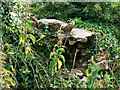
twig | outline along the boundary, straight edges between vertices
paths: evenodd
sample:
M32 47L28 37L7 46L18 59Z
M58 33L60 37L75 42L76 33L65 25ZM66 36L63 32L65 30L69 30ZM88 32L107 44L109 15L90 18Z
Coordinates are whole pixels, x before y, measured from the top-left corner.
M74 56L74 59L72 69L74 69L75 60L76 60L77 53L79 50L77 48Z
M67 37L64 43L64 47L68 39L68 37Z
M72 68L71 72L73 71L72 70L74 69L75 60L76 60L77 53L79 50L77 48L74 56L74 59ZM73 73L71 73L71 77L70 75L67 86L67 88L70 81L72 74Z

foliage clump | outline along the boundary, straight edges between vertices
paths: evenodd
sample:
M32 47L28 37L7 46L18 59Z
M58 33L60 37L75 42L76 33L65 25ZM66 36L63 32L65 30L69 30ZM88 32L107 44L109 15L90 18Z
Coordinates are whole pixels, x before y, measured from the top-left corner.
M118 14L119 16L119 3L38 3L33 3L30 8L30 4L26 2L27 3L17 2L13 2L9 3L5 2L2 6L2 26L1 24L2 32L2 43L3 47L4 47L2 51L7 55L6 58L4 70L9 72L8 76L5 75L10 81L8 86L14 88L31 88L35 89L51 87L54 88L68 88L66 87L75 88L79 88L83 86L87 88L109 88L107 87L118 88L120 81L119 75L120 77L120 55L119 57L120 51L120 38L119 40L120 34L119 29L112 25L111 23L118 23L119 19ZM30 12L32 12L38 19L43 18L53 18L69 22L73 19L76 23L76 26L74 27L86 29L95 33L95 40L93 40L94 45L93 45L87 50L89 53L90 62L87 70L86 71L86 75L89 80L84 82L81 82L79 77L71 77L67 80L61 77L60 78L61 73L58 69L65 68L69 72L66 67L65 62L66 61L63 53L66 47L64 46L63 41L61 37L54 41L49 41L49 36L53 34L54 32L52 28L51 30L53 33L51 34L48 29L48 25L45 26L43 30L46 33L41 33L32 27L32 22L30 18ZM99 59L99 56L104 52L108 54L105 57L106 63L109 60L113 61L105 64L109 65L108 66L108 71L104 74L97 68L96 64ZM10 11L15 14L15 18L11 17ZM100 72L100 76L101 74L100 83L97 79ZM108 21L107 23L103 23L104 21ZM5 81L5 77L1 80ZM107 15L106 13L107 10ZM4 88L4 83L3 86Z

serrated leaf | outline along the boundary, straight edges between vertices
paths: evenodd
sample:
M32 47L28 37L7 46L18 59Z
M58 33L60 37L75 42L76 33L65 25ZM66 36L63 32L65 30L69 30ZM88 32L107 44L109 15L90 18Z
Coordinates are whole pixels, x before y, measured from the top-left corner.
M35 43L35 38L32 34L28 34L31 39L33 43L34 45Z

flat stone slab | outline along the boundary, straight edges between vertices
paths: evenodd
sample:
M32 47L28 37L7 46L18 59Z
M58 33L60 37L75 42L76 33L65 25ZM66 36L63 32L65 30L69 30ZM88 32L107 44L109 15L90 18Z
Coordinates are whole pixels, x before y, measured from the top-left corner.
M77 38L77 41L83 42L87 42L87 37L91 37L93 34L93 32L87 31L84 29L77 28L73 28L71 32L72 38L73 36L76 40Z
M50 24L55 24L64 25L62 24L68 25L68 24L59 20L53 19L41 19L37 21L39 23L48 24L52 23Z
M84 29L76 28L74 28L75 22L72 26L72 23L66 23L62 21L54 19L42 19L38 20L34 17L32 17L33 21L35 21L37 23L38 29L44 28L45 25L48 24L50 28L51 26L57 34L53 35L55 37L59 37L58 33L58 29L59 31L60 27L64 27L60 29L63 30L62 37L67 38L68 38L69 41L69 38L72 38L71 42L70 40L69 43L70 44L72 45L78 41L79 42L87 42L88 40L87 39L88 37L92 37L93 33ZM72 30L67 30L70 29ZM66 31L68 32L65 32Z

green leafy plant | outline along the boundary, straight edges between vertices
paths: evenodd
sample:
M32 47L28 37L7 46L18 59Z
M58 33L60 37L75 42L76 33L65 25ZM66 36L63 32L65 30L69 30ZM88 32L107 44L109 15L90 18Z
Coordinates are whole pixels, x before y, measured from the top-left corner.
M2 23L1 27L2 31L2 39L4 48L2 52L6 53L6 59L1 62L3 71L1 72L4 77L2 77L2 81L4 82L3 87L7 85L8 82L8 87L17 88L30 88L37 89L50 87L55 88L78 88L82 87L91 88L97 88L112 87L118 88L120 81L119 75L120 77L120 68L119 70L120 62L119 55L120 51L119 44L120 31L108 21L113 23L118 22L118 18L119 8L118 9L119 4L117 3L61 3L37 3L31 4L32 8L30 7L30 3L20 2L13 2L9 3L5 2L2 6ZM69 70L67 70L65 63L65 57L63 54L65 51L66 46L63 43L63 38L61 34L61 30L58 30L59 38L53 41L50 41L51 36L54 34L54 30L46 24L44 28L39 30L39 28L36 29L31 25L36 23L30 20L30 11L37 15L38 19L45 17L46 18L54 18L65 21L71 22L73 19L76 23L76 28L82 28L92 32L94 32L95 36L93 42L88 49L89 54L89 58L94 57L89 64L88 68L86 72L87 78L90 80L81 82L81 80L79 77L72 76L67 79L62 78L60 70L64 67L66 72L71 74ZM96 64L100 59L101 56L105 58L108 69L107 73L103 74L99 69ZM104 23L100 22L101 20L105 20L109 22ZM98 80L100 74L103 77ZM110 11L115 12L115 15ZM39 15L38 10L41 11ZM55 11L56 8L59 11ZM60 13L63 11L64 9L64 13ZM105 13L107 10L108 14ZM76 13L79 11L81 13ZM13 12L15 14L12 16ZM110 60L113 62L108 62ZM44 33L39 32L43 31ZM71 69L69 65L69 69ZM49 12L46 11L49 10Z

